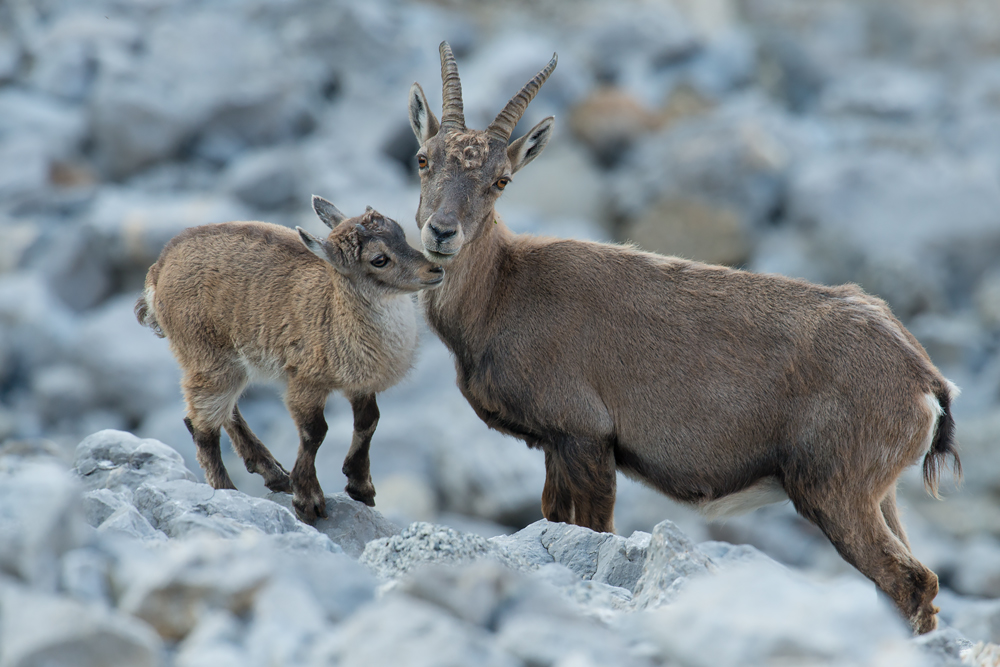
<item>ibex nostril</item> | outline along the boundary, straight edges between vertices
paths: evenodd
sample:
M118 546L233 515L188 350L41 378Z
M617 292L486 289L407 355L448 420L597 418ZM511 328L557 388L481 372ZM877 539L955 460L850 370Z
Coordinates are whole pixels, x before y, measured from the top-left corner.
M442 230L431 223L430 229L433 234L438 241L445 241L453 237L457 232L457 230Z
M429 273L436 274L442 274L444 273L444 269L442 267L438 266L434 266L429 269Z

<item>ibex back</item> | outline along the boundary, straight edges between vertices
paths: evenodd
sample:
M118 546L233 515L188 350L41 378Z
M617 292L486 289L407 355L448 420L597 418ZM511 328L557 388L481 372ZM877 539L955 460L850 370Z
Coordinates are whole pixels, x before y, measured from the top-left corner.
M354 436L342 470L348 479L346 490L355 499L373 506L375 493L369 470L369 445L379 417L375 394L397 383L409 369L417 340L414 307L410 293L440 283L444 272L408 245L400 225L369 208L364 215L349 219L327 201L314 196L314 209L332 230L325 241L304 232L262 222L232 222L187 229L169 242L147 274L145 292L135 306L139 322L166 336L183 372L182 387L188 410L185 422L196 444L198 460L213 488L235 488L220 458L220 429L224 427L250 472L262 474L268 489L294 492L293 504L299 517L308 523L326 515L325 499L315 471L315 455L328 430L323 411L329 393L338 389L350 400L354 413ZM252 373L286 382L285 401L300 434L300 448L290 476L248 427L236 404Z
M447 266L448 276L441 288L420 296L429 324L455 355L460 389L485 423L545 451L546 475L541 507L546 518L612 532L617 468L672 497L721 515L789 497L799 512L821 528L842 555L891 597L918 633L935 628L937 577L912 557L895 502L895 483L902 470L923 457L926 485L935 494L941 460L951 454L957 467L950 403L956 391L882 301L853 286L825 287L774 275L761 275L643 252L632 247L512 234L497 218L493 205L514 174L541 152L551 133L551 117L508 146L513 128L556 63L556 58L517 94L484 132L465 128L458 71L448 44L441 44L444 109L439 123L418 84L410 90L410 121L420 143L421 198L417 219L426 255Z

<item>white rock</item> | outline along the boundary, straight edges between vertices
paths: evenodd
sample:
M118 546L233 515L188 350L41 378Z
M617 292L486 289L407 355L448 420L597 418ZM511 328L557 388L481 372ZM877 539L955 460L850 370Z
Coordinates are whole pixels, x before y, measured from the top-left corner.
M661 648L661 659L698 667L773 665L792 656L796 664L852 665L927 664L909 640L910 632L891 604L878 598L871 586L852 581L823 584L811 582L798 575L771 567L751 563L725 569L714 576L691 579L672 603L649 613L635 616L634 621L642 626L650 640Z
M320 641L314 650L309 665L339 665L343 667L365 667L375 665L392 665L402 667L465 667L472 665L487 667L518 667L524 663L498 648L492 635L485 630L464 622L428 603L403 596L389 595L363 609L335 628L331 634Z
M358 560L381 579L396 579L421 565L431 563L454 564L465 564L484 559L493 560L515 569L533 569L529 563L503 546L477 535L459 533L449 528L416 521L400 533L391 537L371 540Z
M253 663L243 645L245 630L239 618L225 610L213 610L205 615L197 626L179 645L174 664L178 667L243 667Z
M670 521L664 521L654 528L651 539L646 547L647 553L642 573L634 587L633 597L636 609L653 609L671 601L690 579L699 577L717 571L717 566L703 553Z
M608 533L598 533L586 528L569 524L549 522L543 519L511 535L494 537L491 541L506 548L536 567L555 562L566 566L579 578L633 590L643 570L650 539L649 533L637 532L627 539Z
M194 480L194 476L187 469L177 452L160 442L152 439L140 439L128 432L109 430L104 430L88 436L77 446L75 470L85 488L93 490L105 488L114 492L126 489L133 491L146 481ZM106 504L115 502L106 494L88 496L88 503L102 502Z
M8 573L42 590L53 590L58 576L58 560L63 553L81 544L87 537L87 528L80 509L80 488L73 476L62 466L50 459L35 460L8 456L0 458L0 571Z
M400 530L397 526L386 519L377 511L358 501L353 500L344 492L325 497L327 517L317 520L314 526L317 530L326 535L349 555L356 558L365 550L365 545L370 541L398 534ZM294 516L291 493L270 493L267 498L287 509Z
M161 664L162 643L146 624L124 615L93 605L84 605L78 602L12 586L5 586L0 593L0 644L3 648L1 664L5 667L28 667L34 665L71 665L82 667L151 667Z

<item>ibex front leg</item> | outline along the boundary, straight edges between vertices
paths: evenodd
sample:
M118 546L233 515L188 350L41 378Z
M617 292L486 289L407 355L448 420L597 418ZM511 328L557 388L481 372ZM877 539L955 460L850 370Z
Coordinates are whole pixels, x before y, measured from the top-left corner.
M319 518L327 516L325 505L325 497L316 474L315 463L316 454L326 435L328 428L324 415L324 407L328 393L317 388L290 383L286 403L299 431L300 445L295 463L290 475L290 480L293 493L293 505L300 520L312 524Z
M354 418L354 430L350 449L345 459L342 470L348 481L345 490L353 499L364 503L369 506L374 506L375 489L371 478L369 452L371 439L377 426L380 414L378 409L375 393L350 397Z

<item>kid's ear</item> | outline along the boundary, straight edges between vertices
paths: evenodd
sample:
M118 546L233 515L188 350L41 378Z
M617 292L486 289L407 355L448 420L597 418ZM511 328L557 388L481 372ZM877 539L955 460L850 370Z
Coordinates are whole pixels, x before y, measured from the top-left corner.
M315 211L321 220L325 224L332 229L348 217L327 200L317 195L312 195L312 204Z
M440 126L438 120L428 106L426 97L419 83L414 83L411 87L409 94L409 115L410 123L418 141L422 145L428 140L437 134Z
M346 275L350 273L349 267L345 261L342 253L328 243L314 236L300 227L295 227L298 233L302 242L309 251L335 268L338 272Z
M508 146L508 158L511 164L511 173L515 173L530 162L541 153L551 137L554 123L554 117L550 116L540 122L526 134Z

